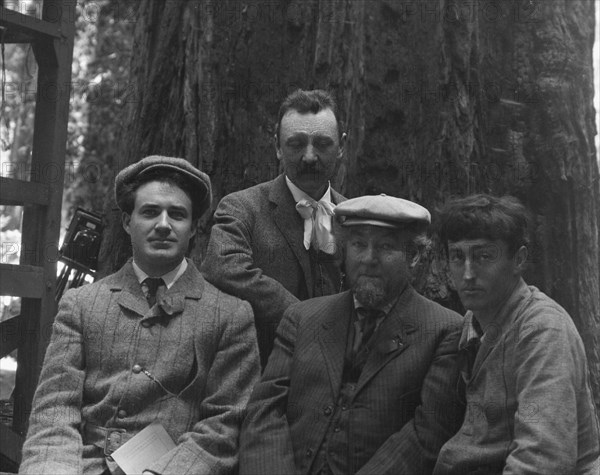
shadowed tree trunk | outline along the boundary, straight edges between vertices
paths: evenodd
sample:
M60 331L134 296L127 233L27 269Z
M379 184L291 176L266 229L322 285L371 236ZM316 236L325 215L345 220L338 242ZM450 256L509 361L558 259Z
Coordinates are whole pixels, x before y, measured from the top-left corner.
M598 219L600 212L599 172L595 156L592 63L594 31L594 0L426 0L410 2L375 0L289 1L280 0L226 1L190 0L178 2L141 2L137 19L132 67L131 101L122 136L122 167L150 154L181 155L212 176L215 204L223 195L275 177L280 172L272 142L277 109L284 96L298 87L331 89L337 99L348 137L344 164L334 185L348 196L382 192L415 200L435 212L448 197L482 191L517 196L534 212L535 232L527 281L541 288L569 311L582 335L587 350L596 402L600 405L600 303ZM456 305L456 296L449 287L442 260L434 255L416 283L421 292L448 305ZM113 202L107 206L110 227L101 258L104 273L117 269L129 252ZM204 221L194 255L199 261L211 221Z

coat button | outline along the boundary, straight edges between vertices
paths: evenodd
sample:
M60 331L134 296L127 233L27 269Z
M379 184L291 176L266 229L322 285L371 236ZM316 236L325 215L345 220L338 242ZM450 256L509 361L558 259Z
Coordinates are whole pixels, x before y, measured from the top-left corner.
M340 430L340 427L335 427L334 430L335 433L340 432L341 428Z
M148 328L152 326L152 323L146 320L144 321L142 321L141 324L144 328Z
M345 404L341 406L342 411L346 411L348 409L347 404L346 406Z
M140 365L136 364L132 367L132 369L133 373L137 374L141 372L142 369Z
M121 409L122 410L119 410L117 415L118 415L119 418L123 418L127 417L127 412L125 410Z
M331 406L332 405L327 405L329 406L325 407L324 411L323 411L326 416L330 416L332 414L333 410Z
M309 449L306 450L306 455L307 457L311 457L313 453L313 450L309 448Z

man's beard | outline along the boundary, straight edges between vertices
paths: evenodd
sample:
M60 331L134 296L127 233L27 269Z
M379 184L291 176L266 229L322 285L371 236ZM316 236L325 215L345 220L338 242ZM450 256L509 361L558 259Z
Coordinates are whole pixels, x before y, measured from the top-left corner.
M368 308L374 308L379 307L387 303L388 297L387 293L380 279L369 278L365 277L359 277L352 287L352 289L357 300L363 305Z

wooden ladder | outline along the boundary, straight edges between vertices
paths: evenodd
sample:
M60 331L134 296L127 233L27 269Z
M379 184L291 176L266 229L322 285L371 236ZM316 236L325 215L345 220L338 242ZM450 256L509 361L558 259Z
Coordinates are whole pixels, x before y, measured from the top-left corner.
M55 290L57 275L58 245L64 177L75 19L76 0L44 0L41 20L0 5L0 29L5 43L30 43L38 65L38 72L31 165L31 177L29 181L0 177L0 205L23 206L22 236L19 265L0 264L0 295L18 296L22 298L20 315L0 323L0 358L17 349L17 366L12 427L0 423L0 456L15 468L20 462L22 445L26 432L33 398L56 311ZM20 6L26 2L15 2Z

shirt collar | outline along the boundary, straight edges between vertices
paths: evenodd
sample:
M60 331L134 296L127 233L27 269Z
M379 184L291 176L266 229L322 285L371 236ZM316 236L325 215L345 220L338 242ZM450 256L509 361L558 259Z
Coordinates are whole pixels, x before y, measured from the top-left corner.
M396 303L398 299L397 297L387 304L377 308L383 312L382 318L387 316ZM361 308L367 308L359 302L353 294L354 309L357 310ZM362 315L358 312L356 312L360 320L361 318L362 320Z
M169 272L161 276L156 276L163 279L167 288L170 289L175 282L181 277L187 268L188 264L186 259L184 258L180 264L175 268ZM134 272L140 284L147 278L149 277L136 263L134 259L132 263Z
M492 323L488 328L493 328L494 338L491 339L496 341L498 337L505 332L507 328L518 314L517 309L522 303L524 299L528 298L531 293L527 285L521 277L512 293L498 308L495 313ZM463 330L459 344L459 348L462 348L479 335L479 340L483 343L486 339L487 330L485 333L478 321L473 315L471 311L466 311ZM469 331L470 327L473 330Z
M296 203L304 199L312 201L316 201L311 197L305 192L295 185L286 175L285 177L287 185ZM329 181L328 186L325 192L321 198L317 201L322 201L331 202L331 189Z
M481 327L478 322L474 317L470 310L465 314L465 321L459 344L459 349L463 349L470 345L477 344L482 341L485 335L483 333Z

